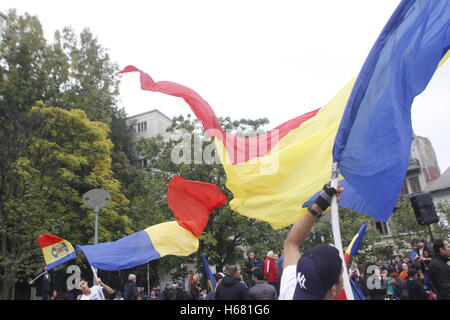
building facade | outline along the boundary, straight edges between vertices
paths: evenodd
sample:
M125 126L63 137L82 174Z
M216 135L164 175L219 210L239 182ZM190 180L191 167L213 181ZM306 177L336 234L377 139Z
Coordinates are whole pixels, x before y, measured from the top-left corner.
M450 167L437 179L432 181L424 188L424 192L428 192L431 193L437 212L440 216L441 221L448 227L450 223L447 219L446 215L439 212L438 204L441 203L446 202L450 205Z
M135 129L136 135L137 140L144 138L149 138L157 136L159 134L165 137L168 137L166 130L172 123L172 120L157 109L155 109L150 111L129 117L128 119L128 123L133 125Z
M155 109L150 111L129 117L127 120L129 124L133 125L135 131L136 137L136 141L145 138L151 138L160 135L169 140L169 133L166 132L167 128L172 124L172 120L167 116L158 110ZM138 155L138 165L144 167L147 165L146 160Z
M438 164L436 155L431 143L428 138L414 135L411 150L407 171L400 197L399 199L404 199L409 197L409 195L419 192L430 192L428 186L433 185L441 178L440 169ZM390 219L387 223L376 222L376 226L378 230L382 235L382 241L376 245L378 246L384 246L393 245L392 234L393 223ZM447 191L450 199L450 182ZM437 197L433 199L436 203L439 201ZM432 193L433 197L438 193ZM416 219L414 215L410 218Z

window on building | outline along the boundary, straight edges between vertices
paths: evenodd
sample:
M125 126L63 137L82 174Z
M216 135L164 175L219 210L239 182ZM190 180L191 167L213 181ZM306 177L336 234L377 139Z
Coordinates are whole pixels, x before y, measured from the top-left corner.
M139 133L146 132L147 130L147 122L140 122L142 123L138 123L137 126L137 132Z
M386 236L390 235L389 229L386 223L385 223L378 221L374 223L377 229L381 234Z
M419 178L418 176L414 176L407 179L409 180L409 184L411 193L421 192L421 188Z
M147 160L148 159L142 159L138 160L138 166L141 168L146 168L148 163Z
M407 185L406 181L405 179L403 186L401 193L401 194L405 196L409 194L408 186Z

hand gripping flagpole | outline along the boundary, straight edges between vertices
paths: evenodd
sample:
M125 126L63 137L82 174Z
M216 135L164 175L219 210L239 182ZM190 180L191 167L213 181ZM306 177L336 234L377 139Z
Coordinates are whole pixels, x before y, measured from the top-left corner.
M345 261L341 237L339 222L339 217L337 199L336 195L332 197L331 208L331 219L333 235L335 246L338 250L343 263L343 283L347 299L348 300L354 300L354 298L349 279L347 267ZM334 163L333 166L331 180L331 186L336 189L338 185L338 180L339 174L338 163Z

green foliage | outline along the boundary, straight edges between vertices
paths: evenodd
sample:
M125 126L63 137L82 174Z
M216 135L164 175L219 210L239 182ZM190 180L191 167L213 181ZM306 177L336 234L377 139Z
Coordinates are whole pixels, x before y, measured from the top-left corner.
M226 177L222 166L219 162L207 163L201 159L194 159L195 150L202 152L213 143L198 121L181 117L174 118L172 126L168 130L172 136L171 142L159 137L140 140L137 145L137 149L140 154L147 162L146 173L136 180L128 189L127 196L131 199L130 215L135 223L144 221L148 223L147 227L155 223L173 220L173 214L167 206L165 199L167 184L172 175L179 175L186 179L214 184L220 186L225 194L231 199L232 195L225 187ZM188 262L196 261L199 271L201 267L201 254L207 255L210 265L216 265L219 269L228 264L242 264L246 248L250 247L263 257L270 250L281 251L287 230L274 230L266 223L244 217L234 212L227 205L212 212L207 226L203 234L200 238L200 247L198 253L190 257L182 258L166 257L161 259L159 266L161 272L175 268L178 276L184 272L179 268L181 261ZM221 120L224 127L228 129L236 128L244 132L251 130L257 131L260 126L267 123L267 119L257 120L243 120L234 122L227 118ZM170 159L183 137L191 140L191 160L186 163L176 164Z
M53 43L49 44L44 37L41 24L37 18L29 15L19 16L12 9L8 14L7 24L0 47L0 177L0 297L9 298L15 281L27 279L40 269L42 258L35 239L41 233L51 233L72 240L75 244L92 242L94 213L81 206L81 195L92 188L100 187L110 191L114 200L100 215L100 241L114 240L132 232L127 214L128 201L121 191L122 180L126 186L133 180L137 173L133 165L133 130L126 122L126 114L117 108L118 86L117 66L111 62L107 52L88 30L84 30L78 39L72 30L66 28L61 32L56 32ZM36 105L36 101L41 101L60 108L48 108L41 102Z
M92 188L103 188L112 194L111 204L101 212L99 235L100 241L112 241L131 232L127 218L121 215L126 211L128 201L120 190L120 182L112 178L110 151L112 147L111 141L107 139L108 129L104 123L89 121L84 112L76 109L69 111L58 108L50 108L38 103L28 114L32 122L35 134L25 151L27 155L19 158L11 164L11 171L15 177L15 192L8 197L4 203L2 220L0 222L0 233L5 250L2 254L1 268L14 273L17 280L25 280L33 276L35 271L42 262L36 239L42 233L55 234L70 241L73 245L93 243L94 213L82 206L81 195Z
M391 219L393 227L393 239L398 250L404 253L411 249L411 241L415 238L421 238L431 242L431 236L428 227L419 225L416 219L413 209L408 201L404 200L399 203L398 208L393 214ZM437 211L443 214L439 222L430 226L434 239L442 238L447 239L450 235L450 229L448 224L450 213L450 205L446 202L438 203Z

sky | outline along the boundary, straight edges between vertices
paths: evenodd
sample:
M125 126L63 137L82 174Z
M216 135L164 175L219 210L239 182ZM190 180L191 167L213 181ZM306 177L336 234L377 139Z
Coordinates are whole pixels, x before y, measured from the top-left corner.
M27 12L38 17L43 25L47 40L52 41L54 31L70 25L78 33L88 27L103 47L107 48L111 58L121 68L131 64L150 74L155 81L167 80L186 85L200 94L211 106L218 116L229 116L234 119L267 117L270 121L270 129L288 120L325 105L347 82L356 77L379 34L400 1L396 0L270 0L169 0L159 1L153 0L101 1L1 0L0 11L4 13L15 7L20 15ZM413 127L415 134L429 138L434 148L442 173L450 166L450 107L450 61L435 74L424 93L416 98L412 110ZM187 115L190 110L183 100L161 94L141 91L137 74L126 74L121 77L120 104L130 116L157 108L169 117L181 114Z

